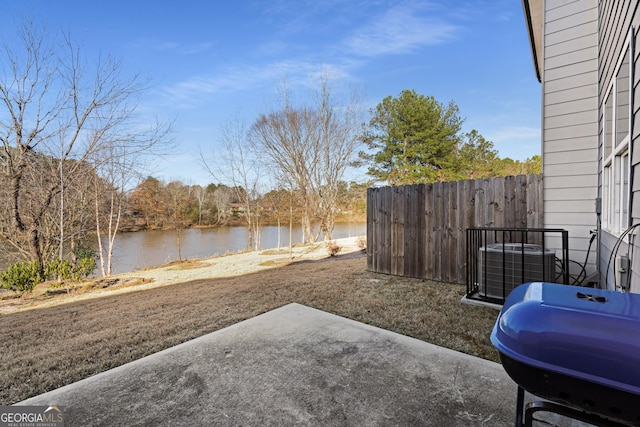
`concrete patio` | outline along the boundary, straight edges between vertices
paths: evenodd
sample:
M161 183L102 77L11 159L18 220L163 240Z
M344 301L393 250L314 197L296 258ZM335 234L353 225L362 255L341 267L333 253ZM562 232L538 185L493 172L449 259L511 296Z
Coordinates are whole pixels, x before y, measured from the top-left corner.
M22 401L19 405L56 405L64 407L66 426L119 426L150 425L178 426L231 425L235 426L290 425L370 426L381 425L462 426L513 426L516 386L499 364L477 358L297 304L291 304L232 326L50 392Z

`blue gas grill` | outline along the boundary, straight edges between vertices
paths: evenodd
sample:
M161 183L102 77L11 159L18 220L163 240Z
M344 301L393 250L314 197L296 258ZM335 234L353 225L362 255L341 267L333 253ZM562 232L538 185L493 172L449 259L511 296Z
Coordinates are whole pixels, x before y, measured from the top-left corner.
M557 413L567 417L603 426L640 425L640 295L588 288L537 282L520 285L511 292L502 308L491 335L491 342L498 349L503 368L518 385L518 395L516 413L516 426L531 426L536 412L542 411ZM547 401L531 402L524 408L524 390Z

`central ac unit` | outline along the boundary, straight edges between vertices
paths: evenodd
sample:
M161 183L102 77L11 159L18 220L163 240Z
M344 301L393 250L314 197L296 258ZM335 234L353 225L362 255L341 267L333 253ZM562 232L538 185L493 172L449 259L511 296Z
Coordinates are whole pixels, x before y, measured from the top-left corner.
M479 248L477 268L478 275L479 293L489 297L503 299L518 285L529 282L555 282L555 252L535 244L511 243L494 243Z

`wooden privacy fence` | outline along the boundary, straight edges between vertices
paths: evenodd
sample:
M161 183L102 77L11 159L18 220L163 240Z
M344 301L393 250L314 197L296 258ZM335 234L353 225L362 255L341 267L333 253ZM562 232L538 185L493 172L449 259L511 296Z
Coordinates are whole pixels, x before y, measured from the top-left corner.
M465 233L467 228L479 227L530 228L543 228L542 175L532 174L497 178L378 188L369 188L367 192L367 268L374 272L465 284Z

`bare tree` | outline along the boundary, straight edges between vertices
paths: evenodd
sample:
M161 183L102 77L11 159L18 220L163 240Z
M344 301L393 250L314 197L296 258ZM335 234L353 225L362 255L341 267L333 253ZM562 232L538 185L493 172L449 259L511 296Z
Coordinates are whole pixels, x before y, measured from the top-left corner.
M204 166L215 179L222 182L229 182L236 198L242 205L241 213L246 221L248 236L247 248L255 250L260 249L261 214L259 203L261 194L260 188L261 184L261 160L259 154L252 152L247 140L247 132L241 120L234 120L223 125L221 135L223 148L223 152L209 158L201 153L201 159Z
M95 218L95 228L98 246L99 266L103 277L111 276L113 254L116 236L119 229L123 211L127 202L126 189L135 174L135 163L130 156L126 156L126 150L122 152L124 148L113 144L102 160L94 159L96 174L94 179L93 198Z
M320 228L324 235L325 240L331 240L333 236L336 212L339 196L339 187L347 167L351 165L357 148L360 143L359 134L362 117L360 107L355 95L346 103L338 104L334 99L327 78L321 78L319 84L316 102L321 129L318 149L320 153L313 181L315 190L319 201L317 217L320 223Z
M93 159L101 159L113 152L114 147L129 147L127 154L139 153L160 141L156 137L165 133L156 129L139 131L133 121L137 97L147 88L147 82L136 76L121 78L119 62L110 57L100 58L92 65L85 61L78 46L66 35L56 37L26 20L16 31L17 40L3 41L0 62L0 138L2 154L2 173L10 188L10 219L0 227L2 235L16 248L28 248L28 256L42 264L49 255L52 242L63 242L65 188L69 188L70 177L79 176ZM54 236L52 228L44 227L47 218L55 207L55 199L60 201L59 228Z
M182 262L182 243L181 239L182 235L182 230L188 226L188 222L186 213L191 201L188 187L185 187L180 181L174 181L166 185L164 189L164 194L165 204L167 208L167 218L174 228L176 235L176 241L178 249L178 260Z
M207 194L206 189L198 185L191 186L191 190L197 202L198 210L198 226L202 225L202 220L205 203L207 198Z
M103 277L107 277L111 274L113 251L116 234L119 227L122 214L124 192L121 190L125 182L124 175L124 171L120 170L114 163L107 163L104 168L104 172L106 179L101 179L97 177L93 180L94 184L93 199L95 211L96 231L98 247L99 265ZM106 236L106 242L103 241L103 236Z
M225 185L219 185L213 190L212 195L213 202L216 210L216 225L224 225L228 215L229 215L229 208L232 198L232 190Z
M0 111L0 140L2 141L3 173L10 189L10 221L6 222L2 228L3 236L16 248L42 263L45 251L50 242L41 235L41 226L47 212L55 196L59 191L60 183L49 174L33 173L34 168L44 168L47 152L43 155L35 151L53 139L59 131L54 125L64 110L68 92L52 101L48 96L58 76L54 53L45 43L44 37L38 35L30 24L26 24L17 30L20 41L14 44L6 42L3 44L2 73L0 84L0 100L3 107Z
M277 189L269 191L264 197L268 205L269 216L272 221L275 217L277 229L277 249L280 250L281 246L281 227L283 218L287 218L292 219L291 193L282 187Z
M359 143L358 134L362 116L355 95L348 102L338 103L334 98L328 79L325 75L321 80L314 104L310 106L293 106L289 94L284 90L280 107L274 111L260 115L251 128L251 139L255 152L263 154L277 175L283 178L289 188L295 189L300 198L300 203L303 207L302 226L305 241L316 241L319 232L323 232L325 239L332 239L335 217L335 212L339 183L351 162ZM312 221L319 223L319 230L314 235Z
M93 165L85 162L74 176L66 173L69 166L68 164L60 163L64 167L60 167L61 191L58 200L59 221L58 226L59 243L58 252L58 257L63 260L66 253L70 253L73 261L75 262L76 249L80 249L80 246L86 247L83 242L88 234L95 230L95 218L92 214L92 198L94 183L97 178ZM53 231L44 234L55 235Z

